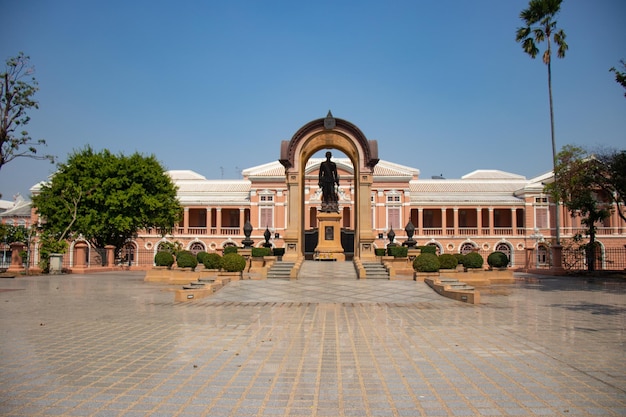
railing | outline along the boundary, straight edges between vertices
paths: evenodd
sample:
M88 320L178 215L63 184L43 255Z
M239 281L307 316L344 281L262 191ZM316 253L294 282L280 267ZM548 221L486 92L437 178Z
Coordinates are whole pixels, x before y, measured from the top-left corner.
M459 232L459 235L464 236L474 236L478 235L478 228L474 227L460 227L458 228Z
M513 233L513 229L510 227L494 227L494 235L502 236L503 235L512 235Z
M241 232L241 228L237 227L221 227L220 230L220 234L223 235L230 236L243 234Z
M442 229L440 228L423 228L423 231L424 235L429 236L437 235L438 236L442 235Z
M621 229L617 227L596 227L596 235L600 236L613 235L622 233L626 232L626 231ZM585 228L581 228L565 227L560 229L563 235L569 235L574 236L572 235L580 234L584 236L587 235L588 230Z
M626 267L626 248L620 247L605 247L603 250L597 248L595 258L595 270L616 270L623 271ZM563 267L569 270L586 270L588 261L585 249L569 248L564 248L562 253Z

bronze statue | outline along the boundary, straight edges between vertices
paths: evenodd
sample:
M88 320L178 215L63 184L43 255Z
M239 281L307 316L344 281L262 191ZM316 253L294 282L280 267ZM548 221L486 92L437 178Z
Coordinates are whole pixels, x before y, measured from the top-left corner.
M326 160L320 164L319 173L318 184L322 191L322 211L329 212L334 211L338 211L338 197L335 188L335 184L339 187L339 179L337 171L336 164L330 160L332 155L331 152L326 152Z

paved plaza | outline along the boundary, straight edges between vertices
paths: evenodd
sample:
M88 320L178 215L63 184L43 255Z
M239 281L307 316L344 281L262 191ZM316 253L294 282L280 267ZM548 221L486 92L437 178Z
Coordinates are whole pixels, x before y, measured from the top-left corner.
M318 273L309 273L297 281L233 281L211 297L184 303L175 303L171 285L143 282L144 272L127 272L0 279L0 416L480 416L626 416L626 283L598 281L590 283L578 278L561 279L520 275L515 284L498 286L481 292L481 305L468 305L441 297L423 283L411 281L368 281L332 275L332 263L317 263Z

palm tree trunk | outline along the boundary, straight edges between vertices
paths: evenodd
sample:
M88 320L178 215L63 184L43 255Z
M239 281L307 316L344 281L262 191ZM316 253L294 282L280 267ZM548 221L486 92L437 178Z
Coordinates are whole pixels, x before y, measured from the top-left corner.
M556 172L557 156L555 140L554 118L553 109L553 102L551 80L551 59L549 59L547 63L548 75L549 103L550 116L551 134L551 139L553 162L553 172L555 176L555 183L556 181ZM556 241L556 245L560 245L560 198L557 193L555 202L556 204L555 215L556 231L555 235Z

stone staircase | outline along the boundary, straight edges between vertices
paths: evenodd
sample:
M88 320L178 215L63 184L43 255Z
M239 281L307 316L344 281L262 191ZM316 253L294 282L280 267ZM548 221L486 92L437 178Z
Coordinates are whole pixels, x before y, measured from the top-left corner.
M390 278L389 273L385 266L379 262L362 262L361 264L365 270L366 274L365 275L365 279L382 279L389 280Z
M276 279L289 280L291 271L294 268L295 264L294 262L285 262L281 261L279 262L275 262L270 268L267 273L267 279Z

